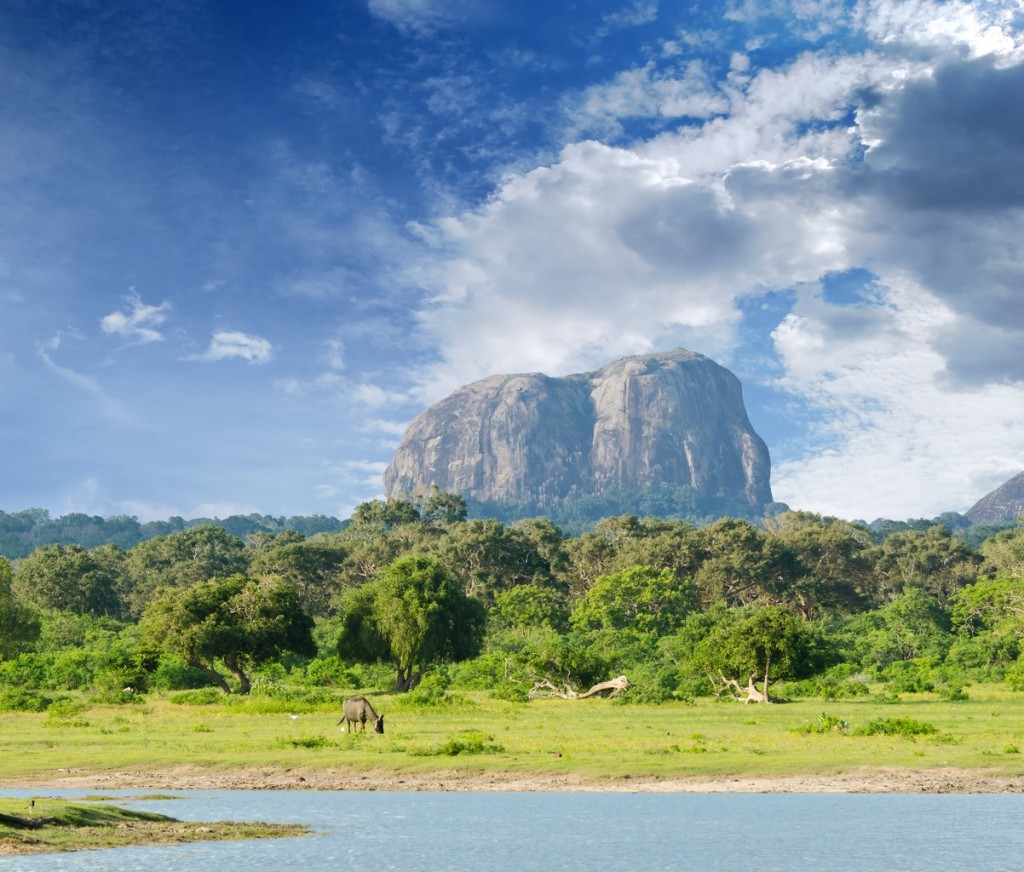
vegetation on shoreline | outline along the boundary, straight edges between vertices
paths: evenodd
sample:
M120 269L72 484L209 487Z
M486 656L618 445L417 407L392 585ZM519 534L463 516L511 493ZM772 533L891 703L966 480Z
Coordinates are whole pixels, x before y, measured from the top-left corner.
M603 519L590 532L568 537L547 520L469 521L461 497L435 492L420 501L374 501L358 507L347 529L306 537L295 531L236 538L219 527L203 526L154 538L130 548L49 545L12 564L0 558L0 711L45 713L49 723L68 729L89 720L84 711L97 704L143 707L158 694L192 693L191 701L221 706L221 697L248 696L265 712L300 711L302 706L337 707L339 698L361 687L410 691L406 704L431 703L482 691L497 702L518 704L546 690L570 694L622 674L629 678L625 704L688 703L706 696L751 695L828 701L869 697L872 703L929 692L956 704L990 686L1024 691L1024 527L993 534L974 549L943 526L893 530L880 539L867 526L801 512L785 512L758 525L727 517L705 527L629 515ZM467 744L502 745L498 738Z
M307 829L299 825L285 824L218 822L214 823L184 822L161 814L126 809L95 801L70 801L48 797L38 797L30 799L0 798L0 855L51 853L143 845L290 837L306 834Z

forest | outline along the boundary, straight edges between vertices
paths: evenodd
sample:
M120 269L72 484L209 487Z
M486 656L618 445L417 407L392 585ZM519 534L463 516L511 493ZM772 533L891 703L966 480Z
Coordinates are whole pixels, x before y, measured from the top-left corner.
M540 693L573 695L615 676L627 675L630 687L616 701L653 703L712 695L746 698L753 688L770 698L882 696L931 691L956 701L973 683L999 682L1024 691L1024 525L1018 524L973 541L942 524L867 524L787 510L756 523L727 516L703 526L637 515L606 517L585 532L569 536L548 519L469 519L463 498L436 491L423 499L364 502L348 523L328 530L262 529L238 535L216 524L181 526L128 545L44 544L13 560L0 557L0 710L43 711L81 696L97 702L132 704L150 693L212 693L227 698L282 695L316 701L362 687L439 699L461 687L520 702Z

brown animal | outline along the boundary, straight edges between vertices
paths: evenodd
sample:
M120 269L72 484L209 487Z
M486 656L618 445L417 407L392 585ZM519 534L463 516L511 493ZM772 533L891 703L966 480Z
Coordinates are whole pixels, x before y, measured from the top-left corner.
M362 697L346 699L343 704L343 717L339 724L345 722L347 731L354 732L356 724L361 724L364 732L368 721L372 723L374 731L381 734L385 733L383 715L377 715L368 700Z

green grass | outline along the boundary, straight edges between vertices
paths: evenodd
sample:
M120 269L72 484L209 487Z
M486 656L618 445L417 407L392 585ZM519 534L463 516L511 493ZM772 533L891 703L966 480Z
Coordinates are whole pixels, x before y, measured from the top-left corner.
M75 802L37 796L33 800L0 798L0 813L34 821L46 821L41 828L27 828L0 821L0 854L30 854L73 851L136 845L177 843L291 836L303 834L306 830L301 826L288 825L221 822L206 824L199 822L184 822L156 813L129 810L106 804L83 801Z
M480 692L466 692L461 703L440 707L404 707L394 695L370 692L377 711L386 714L387 734L339 732L340 711L309 710L298 715L257 711L235 704L182 705L158 697L136 706L92 706L71 720L51 720L46 713L11 713L0 718L0 785L42 784L63 776L169 769L185 764L215 771L269 767L284 769L357 769L406 773L460 770L470 773L571 774L587 779L665 778L831 774L858 768L958 768L986 770L995 775L1024 775L1024 698L997 685L972 687L969 700L950 701L933 694L905 695L897 704L866 697L834 701L802 700L769 706L700 700L693 704L617 705L605 700L536 700L525 705L495 700ZM893 722L929 724L935 733L857 735L858 729ZM824 710L831 722L845 723L849 729L818 731Z

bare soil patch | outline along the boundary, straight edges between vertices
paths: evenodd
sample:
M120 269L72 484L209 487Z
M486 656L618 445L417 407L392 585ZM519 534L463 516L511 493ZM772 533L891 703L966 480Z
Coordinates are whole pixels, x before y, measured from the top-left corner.
M432 791L570 791L760 793L816 792L825 793L1024 793L1024 777L995 775L981 770L945 769L912 770L889 768L862 768L835 774L814 774L746 777L739 775L716 778L629 777L596 780L570 775L507 773L478 773L453 769L424 773L397 773L388 771L338 768L265 768L214 770L185 765L166 770L137 770L117 772L61 771L54 779L8 780L1 786L43 788L194 790L223 789L271 790Z

